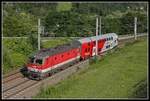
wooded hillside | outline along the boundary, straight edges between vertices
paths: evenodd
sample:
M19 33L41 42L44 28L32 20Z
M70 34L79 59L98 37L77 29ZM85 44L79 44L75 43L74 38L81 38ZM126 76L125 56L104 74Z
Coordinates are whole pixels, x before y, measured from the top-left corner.
M138 32L146 32L147 30L147 3L106 3L88 3L70 2L62 3L64 2L58 3L59 2L53 3L19 3L15 2L17 3L3 3L3 36L27 36L32 33L37 33L37 29L38 17L39 19L40 17L42 26L44 26L44 32L43 36L90 36L95 35L95 20L96 15L101 16L102 18L102 33L105 33L114 32L118 34L131 34L133 33L134 23L134 17L137 16L138 20Z

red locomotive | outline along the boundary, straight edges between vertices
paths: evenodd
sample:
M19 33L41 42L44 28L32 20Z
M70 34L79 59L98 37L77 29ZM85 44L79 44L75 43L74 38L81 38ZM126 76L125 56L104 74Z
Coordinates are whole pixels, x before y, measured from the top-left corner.
M27 73L28 77L34 79L43 79L43 78L51 75L56 72L56 71L61 70L77 62L91 57L95 55L96 55L96 37L98 41L98 54L111 49L118 45L118 36L114 33L108 33L110 34L99 35L97 38L96 36L90 37L85 38L74 41L68 44L63 45L52 48L44 49L37 52L34 56L30 57L30 62L26 65Z

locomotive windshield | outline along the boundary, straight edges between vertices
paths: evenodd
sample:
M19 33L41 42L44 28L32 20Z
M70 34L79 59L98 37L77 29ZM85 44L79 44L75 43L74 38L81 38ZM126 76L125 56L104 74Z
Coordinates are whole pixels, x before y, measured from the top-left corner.
M42 64L43 60L42 62L42 59L36 59L35 63L38 64Z
M34 59L36 58L32 57L30 61L32 63L34 63Z
M43 60L41 59L37 59L33 57L32 57L30 61L31 63L36 64L40 64L40 66L43 62Z

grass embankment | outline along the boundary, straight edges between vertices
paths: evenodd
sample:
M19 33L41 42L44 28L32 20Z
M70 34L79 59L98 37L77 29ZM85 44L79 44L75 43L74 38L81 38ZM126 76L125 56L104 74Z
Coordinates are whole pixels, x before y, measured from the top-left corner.
M11 39L3 39L3 65L2 63L3 70L3 74L6 74L12 71L13 70L17 69L22 68L23 65L27 63L29 55L30 55L35 52L35 49L33 49L31 44L26 40L28 39L18 39L12 38L14 39L9 38ZM65 43L71 41L71 39L67 38L63 38L61 39L52 39L48 41L43 42L41 47L45 48L54 47L58 45L64 44Z
M43 48L55 47L55 46L64 44L69 42L73 39L69 38L63 37L65 38L57 39L51 39L42 43Z
M132 43L133 44L128 44L124 47L120 49L117 49L116 51L105 56L103 60L99 61L94 64L90 65L89 68L82 72L78 74L74 74L60 83L54 86L50 86L49 88L45 88L41 90L41 92L34 98L131 98L142 97L146 97L147 89L147 43L146 38L139 41Z

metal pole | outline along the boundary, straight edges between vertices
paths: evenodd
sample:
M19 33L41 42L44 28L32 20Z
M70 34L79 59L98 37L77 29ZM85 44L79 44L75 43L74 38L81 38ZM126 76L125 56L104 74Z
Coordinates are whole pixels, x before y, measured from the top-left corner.
M98 54L98 39L97 41L98 33L98 17L96 17L96 57Z
M40 25L40 19L38 19L38 50L40 50L40 34L41 30Z
M135 40L137 40L137 17L135 17L134 20L135 23L134 28Z
M99 27L99 34L101 35L102 34L101 31L101 16L98 18L100 18Z

